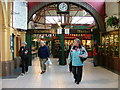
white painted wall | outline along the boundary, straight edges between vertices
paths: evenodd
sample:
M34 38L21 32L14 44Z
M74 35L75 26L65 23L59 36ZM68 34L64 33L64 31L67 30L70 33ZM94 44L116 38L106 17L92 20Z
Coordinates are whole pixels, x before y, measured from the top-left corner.
M117 2L107 2L105 3L106 11L106 16L107 14L106 22L107 20L110 16L115 16L119 17L119 3ZM118 28L115 28L107 27L107 31L111 31L116 29Z

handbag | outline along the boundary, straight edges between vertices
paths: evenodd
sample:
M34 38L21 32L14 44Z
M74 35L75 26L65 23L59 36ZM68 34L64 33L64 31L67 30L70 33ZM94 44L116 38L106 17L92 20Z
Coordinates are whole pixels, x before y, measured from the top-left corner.
M84 62L87 58L88 57L80 57L81 61ZM82 50L83 53L87 52L85 51L87 50Z
M83 63L87 58L81 57L80 58Z

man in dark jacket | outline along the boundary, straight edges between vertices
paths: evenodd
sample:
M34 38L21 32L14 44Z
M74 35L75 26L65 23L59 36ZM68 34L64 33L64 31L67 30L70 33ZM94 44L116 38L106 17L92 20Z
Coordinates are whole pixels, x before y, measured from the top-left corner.
M45 45L44 41L41 41L40 44L40 48L38 50L38 54L40 61L41 70L42 70L41 74L45 73L46 69L45 61L46 62L47 61L50 54L48 47L46 46Z
M20 49L19 54L22 60L21 63L22 68L22 72L21 74L22 76L26 73L24 72L28 72L28 60L30 51L29 50L27 46L27 43L26 42L22 42L22 45Z

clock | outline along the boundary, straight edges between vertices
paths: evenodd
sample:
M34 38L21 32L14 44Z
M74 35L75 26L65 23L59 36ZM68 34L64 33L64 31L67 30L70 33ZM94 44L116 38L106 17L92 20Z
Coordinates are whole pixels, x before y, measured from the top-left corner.
M68 7L67 3L60 3L58 9L59 7L59 10L63 12L67 11Z
M56 13L61 14L68 14L69 10L69 4L64 2L60 2L62 3L58 3L57 9L58 7L58 12Z

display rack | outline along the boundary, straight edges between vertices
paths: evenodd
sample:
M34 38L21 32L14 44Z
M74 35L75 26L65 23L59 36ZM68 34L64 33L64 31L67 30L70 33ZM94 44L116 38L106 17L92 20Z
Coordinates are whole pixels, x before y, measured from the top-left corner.
M119 56L119 43L118 30L114 30L114 31L103 33L102 34L102 39L101 50L104 55L111 56L115 58L118 58Z
M113 30L113 31L101 33L101 44L99 49L99 53L100 53L98 56L98 65L102 66L103 67L116 73L120 74L120 46L119 48L120 44L119 42L120 42L119 38L120 38L119 34L120 36L120 31L118 30Z

